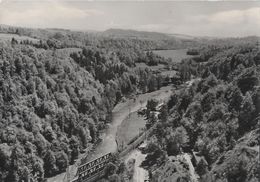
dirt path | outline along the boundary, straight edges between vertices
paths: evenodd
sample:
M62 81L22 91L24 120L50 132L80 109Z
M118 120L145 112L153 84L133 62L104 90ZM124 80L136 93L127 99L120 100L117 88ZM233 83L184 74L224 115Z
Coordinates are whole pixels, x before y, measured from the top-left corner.
M132 182L143 182L149 178L148 175L148 171L147 171L144 169L140 167L141 163L145 160L146 154L142 154L140 150L136 149L132 151L126 159L126 163L131 159L135 159L134 174L132 180Z

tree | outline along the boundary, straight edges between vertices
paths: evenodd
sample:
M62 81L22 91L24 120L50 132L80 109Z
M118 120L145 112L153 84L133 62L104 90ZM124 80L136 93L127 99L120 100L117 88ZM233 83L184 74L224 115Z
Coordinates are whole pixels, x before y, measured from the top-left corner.
M29 170L26 166L22 168L20 172L21 174L20 175L22 176L19 176L20 180L25 182L29 182L30 180L30 171Z
M105 176L108 177L114 174L115 174L115 173L117 169L116 165L112 164L114 163L109 162L106 167L105 170Z
M214 74L210 73L210 75L202 81L200 83L200 88L201 86L200 91L201 93L205 93L211 88L216 86L218 82L218 81Z
M146 107L147 109L147 113L146 111L147 117L149 117L150 111L156 111L156 108L158 104L158 101L154 99L150 99L152 100L148 100L147 103Z
M180 69L180 77L182 81L185 81L190 80L191 76L191 70L189 65L188 64L187 60L185 60L180 66L179 71Z
M87 130L82 126L80 126L79 130L78 128L79 136L80 137L83 147L86 148L87 146L87 145L91 139L91 137L89 135L89 130L87 133Z
M53 176L55 174L56 174L57 171L56 160L54 153L50 150L48 150L44 156L44 170L47 178L48 177Z
M202 122L203 118L203 112L201 106L201 104L197 101L193 102L188 106L188 107L185 114L185 117L188 117L194 120L195 123L199 123Z
M232 167L231 164L229 169L228 167L226 174L227 172L227 180L230 182L246 181L247 174L247 170L245 168L246 165L244 164L245 162L241 160L238 160L233 162Z
M20 173L24 166L24 161L23 163L24 157L25 159L23 147L17 144L16 144L13 149L10 158L11 159L9 173L6 180L9 181L18 182L22 177Z
M189 136L188 138L187 132L184 127L180 126L182 127L177 127L174 131L170 132L170 135L168 139L167 140L167 151L168 155L176 155L180 153L181 152L181 148L186 146L187 145L189 141Z
M207 112L210 111L215 101L215 93L211 92L207 92L203 97L201 101L201 104L203 112Z
M231 91L231 98L229 98L230 103L229 106L230 111L233 107L236 111L239 111L241 109L241 105L243 100L243 96L239 88L238 87L234 87L234 89L232 86Z
M160 74L158 74L156 78L157 80L157 90L159 90L163 85L164 79L162 75Z
M193 48L194 49L188 49L186 54L189 55L199 55L199 51L198 50Z
M120 182L120 177L116 174L112 174L114 175L109 176L108 180L109 178L109 182Z
M13 45L18 44L18 41L13 37L11 41L12 46Z
M157 119L154 113L150 113L150 117L149 115L147 122L146 123L146 128L148 129L155 124L153 123L156 123Z
M78 140L74 135L70 140L70 147L72 151L71 154L71 159L70 163L73 164L76 158L77 160L79 153L79 144Z
M47 126L44 131L44 136L47 140L51 142L55 139L56 139L56 135L52 129L52 127L51 126Z
M117 174L122 174L126 169L125 163L123 162L121 162L117 170Z
M185 112L192 100L192 97L190 93L186 90L185 89L184 93L182 93L179 100L180 100L179 103L178 108L178 112L181 113Z
M6 143L4 144L0 144L0 161L1 161L0 165L0 169L6 169L10 168L10 160L8 160L10 157L10 149L11 151L10 145L9 147Z
M37 132L35 135L34 145L37 147L37 151L39 156L42 156L44 152L46 149L47 145L46 140L43 136L42 134Z
M155 135L157 138L159 140L164 138L166 133L165 128L165 123L158 123L156 126L156 127L154 131Z
M163 104L161 108L160 107L160 111L159 118L161 122L166 123L166 122L168 118L168 114L169 116L168 112L168 108L166 104Z
M243 94L244 94L248 91L252 90L254 86L258 85L259 83L259 78L256 72L256 70L254 70L251 68L245 70L243 75L238 79L238 83L237 84Z
M247 92L242 102L241 108L241 112L239 114L239 130L244 132L248 130L253 126L256 124L253 119L255 110L255 106L254 106L252 98L249 92Z
M6 181L10 182L8 181L12 182L10 181L15 182L19 182L19 176L17 171L10 171L7 177L6 176Z
M28 81L27 90L29 94L33 94L35 91L35 81L34 83L33 79L31 79Z
M201 176L207 173L208 171L208 165L204 158L202 158L199 162L196 167L196 171L199 176Z
M56 161L56 165L58 168L60 173L61 172L65 172L67 167L69 164L69 160L67 154L66 154L62 151L63 152L59 152L55 155Z
M152 76L148 81L148 86L147 84L148 90L148 92L151 92L157 90L158 86L158 83L155 76Z
M34 155L31 156L32 160L32 169L31 173L33 177L35 180L36 181L42 181L44 178L44 172L43 161L38 157Z
M170 109L174 107L178 102L178 95L176 94L175 94L171 95L171 96L167 104L168 104L168 108Z
M160 165L165 162L166 158L166 154L160 147L157 143L149 143L146 150L147 150L147 154L148 153L145 159L141 164L142 167L146 167L147 168L152 166L156 164L156 165Z

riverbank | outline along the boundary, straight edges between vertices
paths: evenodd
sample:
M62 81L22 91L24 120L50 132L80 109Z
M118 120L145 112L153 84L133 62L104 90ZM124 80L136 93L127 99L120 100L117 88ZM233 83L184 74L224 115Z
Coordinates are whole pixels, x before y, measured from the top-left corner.
M154 98L162 101L169 98L171 96L172 90L171 92L172 86L165 86L167 87L163 87L159 90L152 92L138 95L133 99L128 99L124 102L121 102L115 106L112 112L112 122L110 123L108 128L106 132L101 136L102 140L102 141L96 148L93 153L89 156L89 160L91 160L97 158L110 152L112 153L117 151L116 135L118 127L128 116L128 115L137 111L141 108L144 107L149 99Z
M158 179L163 180L158 176L164 176L165 173L168 176L162 179L170 182L171 180L172 182L172 178L176 179L182 178L189 179L193 182L197 182L198 180L198 176L195 171L193 164L192 164L190 155L186 153L174 157L172 156L167 156L168 160L166 164L161 166L154 171L154 175L159 177ZM134 174L132 178L132 182L142 182L149 179L148 176L148 171L140 167L140 164L144 161L147 154L144 154L137 148L133 150L126 157L125 161L126 165L130 159L135 161L134 170ZM120 142L120 140L124 140L124 136L126 135L130 137L134 134L128 134L128 126L134 125L138 124L138 120L134 114L129 114L129 118L125 119L121 125L119 130L117 131L121 132L117 134L117 138ZM185 87L190 87L195 80L196 79L192 79L184 84ZM136 128L135 132L138 132L138 128ZM175 173L174 172L175 170L179 172ZM148 141L144 141L145 144ZM144 120L141 116L139 117L143 119ZM161 99L160 104L162 101ZM129 137L128 140L130 140ZM184 166L186 165L187 167Z
M172 86L166 86L164 87L163 87L159 90L153 92L142 94L137 95L134 99L127 99L123 102L118 103L114 108L112 112L112 121L109 125L108 128L101 136L102 141L96 146L94 148L91 152L89 152L87 157L87 161L89 161L97 158L110 152L112 153L117 152L116 134L118 126L128 117L128 115L139 110L140 108L144 107L149 99L154 98L158 100L162 101L169 98L171 96L172 92ZM77 161L77 162L69 167L69 177L71 181L76 174L78 164L79 166L79 161L87 155L87 154L82 154L80 158ZM67 177L67 173L62 173L58 175L47 179L48 182L58 182L63 181L68 178Z
M138 112L133 112L129 114L129 115L121 124L118 128L116 136L117 146L118 144L118 150L121 151L135 138L139 136L143 131L145 127L146 123L146 119L142 116L139 115Z
M127 145L131 140L139 135L145 127L146 121L145 117L143 116L138 115L137 111L142 108L146 107L146 105L147 101L151 99L155 99L159 101L159 103L161 103L166 101L170 98L172 91L172 87L170 86L166 86L168 87L163 87L159 90L154 92L149 93L140 95L134 99L134 102L129 105L126 104L123 106L128 107L128 114L118 127L116 134L116 139L118 146L120 150L126 147ZM131 105L135 107L133 107L129 106ZM121 107L122 109L122 104Z

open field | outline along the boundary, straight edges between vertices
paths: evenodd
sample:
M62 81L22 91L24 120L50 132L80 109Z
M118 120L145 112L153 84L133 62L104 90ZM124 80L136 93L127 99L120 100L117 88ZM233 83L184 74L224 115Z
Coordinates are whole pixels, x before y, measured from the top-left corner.
M14 38L19 41L28 40L33 42L37 42L40 40L26 36L20 36L16 34L10 34L4 33L0 33L0 41L11 41L12 39L13 38Z
M153 52L158 55L166 58L170 58L172 59L172 63L177 63L182 61L183 59L193 57L190 55L186 55L187 49L179 49L177 50L154 50ZM168 66L161 64L159 64L155 66L149 66L144 63L136 63L136 68L134 69L143 68L148 68L155 72L159 71L162 75L172 77L176 75L176 71L174 70L169 70Z
M176 50L157 50L153 51L153 53L158 54L160 56L162 56L166 58L171 58L173 62L181 62L182 59L189 58L193 56L189 55L186 54L187 50L188 49L178 49Z

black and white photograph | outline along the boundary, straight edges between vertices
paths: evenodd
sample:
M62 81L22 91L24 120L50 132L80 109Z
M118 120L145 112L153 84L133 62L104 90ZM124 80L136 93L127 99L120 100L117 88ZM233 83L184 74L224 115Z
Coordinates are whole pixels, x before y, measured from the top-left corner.
M13 0L0 0L0 182L260 182L259 146L260 140L260 1L193 0L187 1L173 0Z

